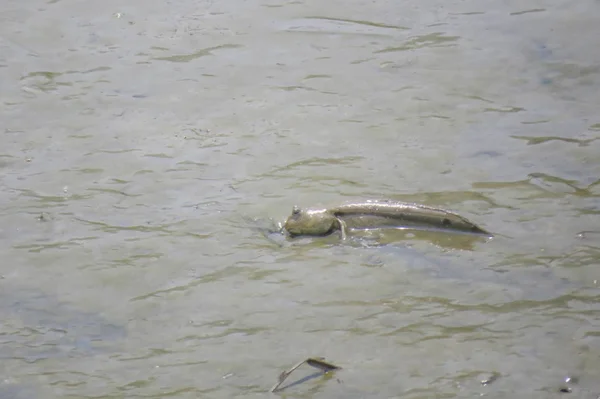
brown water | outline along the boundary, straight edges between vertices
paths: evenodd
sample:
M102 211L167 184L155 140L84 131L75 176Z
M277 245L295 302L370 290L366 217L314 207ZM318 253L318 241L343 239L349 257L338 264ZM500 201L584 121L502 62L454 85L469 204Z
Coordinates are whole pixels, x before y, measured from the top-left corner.
M303 398L471 398L480 395L496 398L596 398L600 393L600 288L600 51L600 2L592 0L572 1L276 1L25 1L8 0L0 3L0 321L0 398L210 398L265 397L281 371L308 356L322 356L344 368L331 378L316 378L282 391L281 396ZM377 232L356 235L344 244L336 236L290 241L264 231L270 219L284 220L294 204L310 207L367 199L412 201L452 209L498 235L488 242L435 233ZM578 377L571 394L558 392L567 376ZM501 377L487 386L479 382L497 373Z

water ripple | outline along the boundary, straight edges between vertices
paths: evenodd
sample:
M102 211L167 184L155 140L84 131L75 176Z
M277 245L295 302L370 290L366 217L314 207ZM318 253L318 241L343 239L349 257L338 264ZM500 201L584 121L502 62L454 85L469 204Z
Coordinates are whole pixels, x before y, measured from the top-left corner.
M401 46L388 47L380 50L374 51L375 54L379 54L397 52L412 50L430 47L430 48L441 47L451 47L456 45L456 42L461 38L458 36L445 36L445 32L436 32L414 37L407 41Z
M198 58L213 55L214 50L229 49L235 49L243 47L242 45L234 44L225 44L216 46L203 49L189 54L168 56L164 57L155 57L151 59L158 60L174 62L183 63L189 62L194 60Z

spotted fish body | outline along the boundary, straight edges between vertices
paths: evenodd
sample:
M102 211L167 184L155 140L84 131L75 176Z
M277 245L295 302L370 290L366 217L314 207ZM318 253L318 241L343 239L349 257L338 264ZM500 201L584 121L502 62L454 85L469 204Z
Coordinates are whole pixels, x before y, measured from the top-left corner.
M287 220L284 227L291 236L317 236L330 234L340 229L344 237L346 229L408 228L454 231L491 236L491 234L459 215L445 210L421 205L396 202L366 202L348 204L328 209L314 210L302 210L295 206L292 214Z

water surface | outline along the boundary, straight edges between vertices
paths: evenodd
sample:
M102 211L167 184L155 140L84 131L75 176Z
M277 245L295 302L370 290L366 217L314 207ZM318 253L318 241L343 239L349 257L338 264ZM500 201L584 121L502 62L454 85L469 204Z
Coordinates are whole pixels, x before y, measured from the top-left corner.
M599 373L600 156L600 53L596 52L600 4L596 1L382 1L186 1L80 2L67 0L27 1L0 4L0 302L0 397L55 398L199 398L263 397L281 371L308 356L322 356L344 368L331 379L316 379L288 389L287 397L368 398L559 397L566 376L576 376L572 397L595 398L600 394ZM355 236L345 244L335 236L312 240L269 239L259 227L286 218L294 205L319 207L368 198L407 201L452 209L498 235L488 243L435 233L377 232ZM479 382L493 375L501 376L488 386Z

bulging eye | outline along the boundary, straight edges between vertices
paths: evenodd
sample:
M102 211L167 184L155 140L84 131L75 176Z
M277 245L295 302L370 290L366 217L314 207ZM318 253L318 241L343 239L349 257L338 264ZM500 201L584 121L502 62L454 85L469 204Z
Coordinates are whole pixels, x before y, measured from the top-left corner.
M301 211L301 210L298 206L294 206L293 209L292 214L295 215L299 215Z

